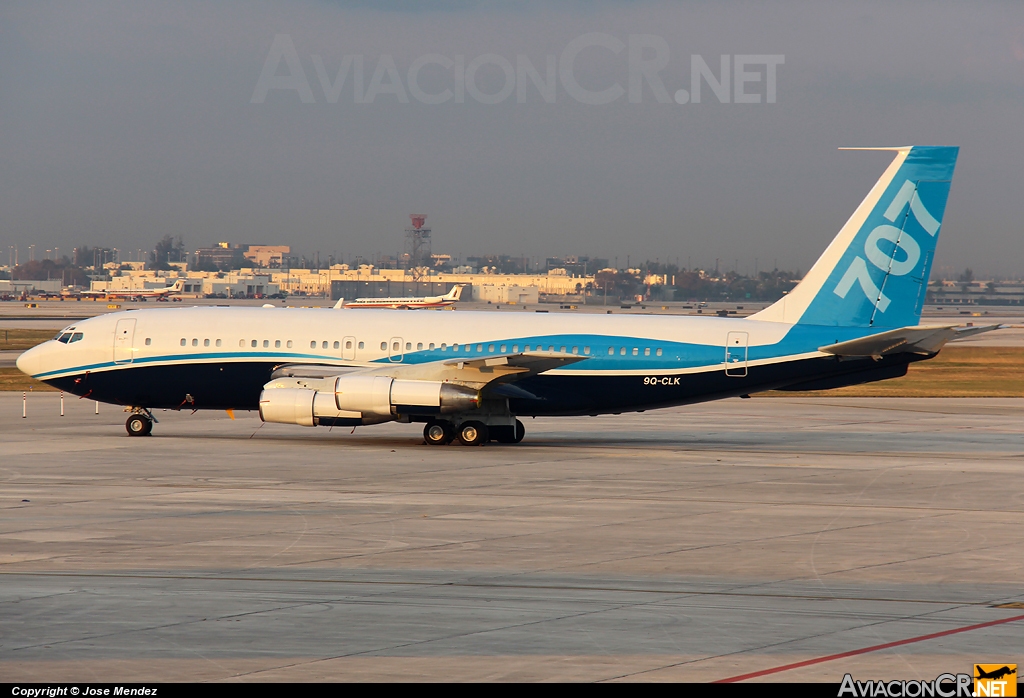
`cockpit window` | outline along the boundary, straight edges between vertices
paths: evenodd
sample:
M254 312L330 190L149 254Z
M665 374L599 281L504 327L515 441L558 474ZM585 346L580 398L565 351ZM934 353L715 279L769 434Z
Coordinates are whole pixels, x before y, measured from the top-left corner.
M72 343L80 341L84 335L82 332L76 332L72 334L72 335L68 343Z
M72 336L74 328L76 327L72 326L64 329L59 332L53 339L62 343L68 343Z

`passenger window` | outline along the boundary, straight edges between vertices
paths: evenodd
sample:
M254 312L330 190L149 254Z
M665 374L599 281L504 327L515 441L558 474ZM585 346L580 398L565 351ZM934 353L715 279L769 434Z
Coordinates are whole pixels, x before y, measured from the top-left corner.
M323 341L322 344L322 349L327 349L328 347L328 343L327 341Z
M387 349L387 343L385 342L381 342L380 347L380 348L382 351L386 351Z
M525 345L524 350L524 352L530 352L531 350L530 345Z
M310 347L311 349L315 349L316 347L316 341L311 341L310 343Z
M347 340L345 344L345 348L347 349L351 349L353 345L353 344L351 340Z
M638 354L638 348L634 347L632 350L632 354L633 356L637 356Z
M291 340L287 340L287 345L286 345L289 349L293 347L293 341Z
M489 353L493 353L495 350L495 345L491 344L493 345L489 345L488 350Z
M561 346L560 348L560 352L563 353L567 352L566 351L566 347L565 346Z
M209 347L210 345L210 340L208 339L204 339L204 347Z
M417 344L417 350L422 350L424 346L422 342L418 343Z
M656 351L656 355L658 356L662 356L663 352L661 348L658 348Z
M392 351L396 352L400 351L400 343L398 342L393 342L392 349Z
M191 343L193 347L199 346L198 345L198 340L197 338L193 338Z
M145 343L146 346L150 346L152 342L151 338L146 338Z
M459 345L457 344L453 344L452 346L452 350L454 351L458 351L459 349Z
M358 349L363 349L364 347L364 342L360 341L359 343L358 341Z
M644 351L644 356L650 356L651 352L650 348L648 346Z
M478 344L476 347L476 351L480 353L484 352L483 351L483 346L482 344Z
M591 351L591 349L589 346L585 346L584 349L584 354L586 355L590 355Z
M222 345L222 341L221 339L217 339L216 342L216 347L221 347Z
M333 344L333 348L336 349L340 349L340 342L338 341L334 341Z
M280 348L281 346L281 340L275 340L275 348Z
M500 352L505 353L507 350L506 344L505 346L504 344L500 346Z
M268 348L269 346L269 340L265 340L267 339L263 340L263 348Z
M244 339L240 339L239 342L239 346L240 348L244 348L245 344L245 340Z
M407 351L411 350L412 346L411 342L406 342L405 349Z
M627 351L625 347L622 347L620 350L620 354L621 356L625 356Z
M518 352L518 345L515 345L515 343L512 347L512 352Z
M556 349L554 348L556 347L548 345L548 351L551 352L552 352Z
M615 350L614 351L614 347L609 347L608 350L608 355L613 355Z
M186 346L186 342L187 343L185 338L182 338L180 341L180 346Z
M572 353L574 354L578 354L579 352L579 350L577 346L573 346L575 347L572 347Z
M435 345L434 343L430 343L428 348L430 349L428 350L433 350L435 349Z
M444 352L447 350L447 346L446 343L442 343L440 347L440 349L443 353Z
M256 348L258 343L257 340L253 339L252 341L251 339L251 348Z

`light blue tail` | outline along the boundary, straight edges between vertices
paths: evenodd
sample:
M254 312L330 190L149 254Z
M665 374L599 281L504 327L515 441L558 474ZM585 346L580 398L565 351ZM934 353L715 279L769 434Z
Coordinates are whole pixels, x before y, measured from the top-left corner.
M916 325L919 321L958 153L958 147L928 146L880 149L896 151L897 156L853 215L798 286L780 301L751 318L755 319L813 325L894 328Z

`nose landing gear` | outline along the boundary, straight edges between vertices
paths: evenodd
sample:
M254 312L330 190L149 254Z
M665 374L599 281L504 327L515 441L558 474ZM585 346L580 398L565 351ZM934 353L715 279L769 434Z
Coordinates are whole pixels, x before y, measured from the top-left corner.
M157 421L150 411L145 408L134 407L132 408L126 408L125 412L131 410L132 412L126 422L126 429L129 436L147 436L152 433L153 425Z
M153 426L153 422L144 415L138 414L134 414L129 417L126 423L126 429L129 436L146 436L151 434Z

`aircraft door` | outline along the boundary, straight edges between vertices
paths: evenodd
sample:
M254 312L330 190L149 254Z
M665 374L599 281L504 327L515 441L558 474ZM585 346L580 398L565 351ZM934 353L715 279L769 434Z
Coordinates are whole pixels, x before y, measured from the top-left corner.
M342 356L343 360L355 360L356 344L356 339L352 336L348 336L344 337L342 346L343 348Z
M727 376L734 377L743 377L747 375L748 333L744 332L728 332L725 352L725 372Z
M114 335L113 350L113 360L115 364L131 363L134 357L133 352L133 344L136 319L122 319L117 322Z
M392 362L402 362L404 357L403 340L401 337L392 337L389 343L389 360Z

